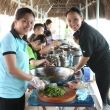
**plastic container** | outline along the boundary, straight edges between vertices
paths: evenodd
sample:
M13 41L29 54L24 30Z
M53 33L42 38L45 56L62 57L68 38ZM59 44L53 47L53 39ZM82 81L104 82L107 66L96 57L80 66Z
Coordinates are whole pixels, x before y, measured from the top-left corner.
M69 63L70 65L68 57L65 57L65 67L69 67Z
M73 65L73 55L74 54L70 53L69 58L69 66L72 67Z
M77 65L80 59L80 55L75 55L73 58L73 65Z

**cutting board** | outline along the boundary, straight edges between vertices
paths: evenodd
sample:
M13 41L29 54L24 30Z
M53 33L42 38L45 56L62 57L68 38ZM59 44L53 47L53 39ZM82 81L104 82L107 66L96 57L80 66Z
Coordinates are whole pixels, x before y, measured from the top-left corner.
M63 96L53 97L49 97L44 95L40 92L38 92L38 98L43 101L45 102L56 103L62 103L71 101L75 99L76 95L76 94L75 90L71 89L67 87L60 87L65 89L65 94Z

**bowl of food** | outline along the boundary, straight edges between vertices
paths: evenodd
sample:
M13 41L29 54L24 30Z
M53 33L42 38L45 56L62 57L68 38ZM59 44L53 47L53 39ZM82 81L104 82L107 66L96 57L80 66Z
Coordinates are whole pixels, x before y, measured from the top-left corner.
M40 68L36 68L34 74L36 76L40 78L41 79L49 81L51 83L57 83L59 85L65 84L66 82L70 80L73 76L74 70L68 68L62 67L38 67Z

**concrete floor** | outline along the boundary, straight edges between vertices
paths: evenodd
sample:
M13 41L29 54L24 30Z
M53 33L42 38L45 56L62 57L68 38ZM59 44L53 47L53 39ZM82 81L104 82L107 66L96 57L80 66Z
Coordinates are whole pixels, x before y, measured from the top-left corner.
M28 106L27 103L26 104L25 110L43 110L41 106L37 107L39 106ZM67 107L69 108L65 108L65 110L84 110L84 107L81 107L77 109L74 109L74 107ZM60 110L55 107L46 107L46 110ZM26 94L26 103L27 101L29 97L30 94L27 90ZM64 109L63 108L63 110L64 110Z

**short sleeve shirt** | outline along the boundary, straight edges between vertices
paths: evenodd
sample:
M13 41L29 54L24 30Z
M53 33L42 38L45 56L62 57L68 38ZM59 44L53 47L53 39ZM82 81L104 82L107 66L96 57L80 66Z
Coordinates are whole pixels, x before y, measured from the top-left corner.
M28 53L29 59L29 61L34 60L38 59L37 58L37 56L36 51L33 50L31 46L32 45L27 45L26 48ZM36 68L36 66L32 66L29 62L29 69L31 70L35 68Z
M48 40L46 44L46 46L49 46L49 42L52 42L53 41L52 36L48 39ZM44 29L44 33L48 31L51 32L50 30ZM52 34L51 33L51 35L52 35Z
M20 38L18 34L15 29L13 29L8 33L7 33L0 43L0 97L7 98L20 98L25 92L27 88L27 81L20 79L12 75L8 72L5 61L4 62L4 57L2 57L8 54L15 54L16 56L16 65L19 69L28 74L29 74L29 65L28 56L26 48L26 42Z
M90 66L93 66L97 64L103 60L104 60L104 59L108 53L109 49L109 46L107 42L101 33L100 33L95 29L89 25L85 22L83 20L81 27L79 31L77 31L77 36L79 36L79 42L82 52L83 56L86 57L90 57L89 61L86 63Z

